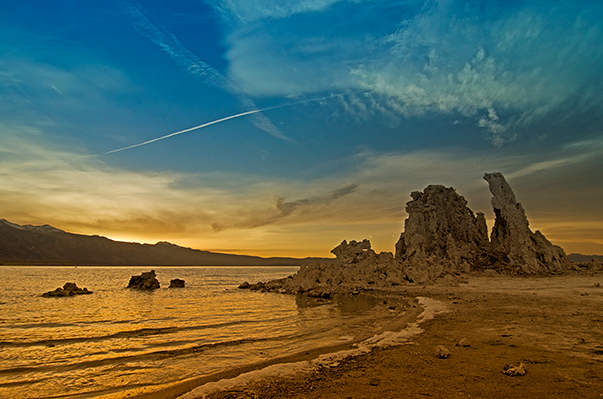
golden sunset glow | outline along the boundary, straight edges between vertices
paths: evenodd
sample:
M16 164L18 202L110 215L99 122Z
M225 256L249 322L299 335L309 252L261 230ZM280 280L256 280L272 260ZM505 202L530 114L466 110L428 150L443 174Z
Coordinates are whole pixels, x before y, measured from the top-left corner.
M271 256L326 256L342 240L370 238L376 251L391 251L402 229L410 193L435 183L454 188L467 199L470 208L493 219L484 172L502 172L515 191L533 226L568 252L603 253L603 186L599 171L603 168L601 19L597 11L583 12L585 5L571 2L532 8L520 3L473 9L458 2L357 2L325 1L272 3L247 1L139 4L134 2L89 5L49 4L41 8L13 2L0 8L0 197L1 217L17 224L48 224L68 232L101 235L117 240L151 243L163 240L194 248Z

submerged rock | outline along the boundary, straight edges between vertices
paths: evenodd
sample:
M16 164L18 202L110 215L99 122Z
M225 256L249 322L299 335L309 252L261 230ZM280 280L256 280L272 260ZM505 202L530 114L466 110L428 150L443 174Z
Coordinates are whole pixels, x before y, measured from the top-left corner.
M185 288L185 280L180 279L176 278L177 279L172 279L168 288Z
M41 295L44 297L64 297L78 295L92 294L93 292L88 290L87 288L80 288L74 283L66 282L62 288L58 288L53 291L47 292Z
M144 290L151 290L160 288L160 283L156 278L156 274L154 270L149 271L151 272L144 272L139 276L132 276L127 287L128 288L132 288Z

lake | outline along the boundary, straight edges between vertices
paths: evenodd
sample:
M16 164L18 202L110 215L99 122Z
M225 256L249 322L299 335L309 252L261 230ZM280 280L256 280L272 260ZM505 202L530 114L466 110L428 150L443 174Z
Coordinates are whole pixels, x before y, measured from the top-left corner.
M396 317L396 313L372 296L342 297L331 300L314 299L301 296L256 292L237 288L243 281L256 282L285 277L297 272L297 267L34 267L0 266L0 398L85 398L136 387L167 383L325 346L334 345L366 337ZM125 289L130 277L152 269L156 272L162 288L149 292ZM41 294L61 286L66 282L73 282L94 292L93 294L59 298L42 298ZM186 288L167 288L174 277L186 280Z

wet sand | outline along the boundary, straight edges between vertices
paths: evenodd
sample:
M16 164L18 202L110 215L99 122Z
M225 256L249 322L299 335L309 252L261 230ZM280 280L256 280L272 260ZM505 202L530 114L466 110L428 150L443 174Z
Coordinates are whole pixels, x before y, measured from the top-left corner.
M400 295L410 298L425 297L437 300L446 305L448 311L420 324L424 332L410 338L407 343L395 347L379 348L338 362L334 365L318 365L310 369L303 367L294 374L264 373L264 378L239 379L240 384L233 380L220 382L223 390L206 395L213 399L240 398L427 398L556 398L560 397L583 398L603 398L603 286L603 274L592 275L534 278L508 277L470 277L469 283L456 287L407 287ZM119 397L159 399L177 397L209 381L202 377L167 386L137 392L121 393ZM506 365L518 365L524 363L527 375L513 377L503 374ZM245 370L232 370L210 380L228 379L264 366L257 365ZM439 344L451 351L447 359L437 358L434 351ZM456 346L464 337L471 346ZM310 359L318 354L307 354ZM309 359L290 359L297 361Z

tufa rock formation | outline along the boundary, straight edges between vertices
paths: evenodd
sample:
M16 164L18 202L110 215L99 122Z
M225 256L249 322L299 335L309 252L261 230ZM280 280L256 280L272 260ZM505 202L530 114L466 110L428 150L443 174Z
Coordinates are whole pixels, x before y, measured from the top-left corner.
M260 282L256 284L243 283L238 288L296 294L303 293L313 297L329 298L332 294L355 294L362 290L387 290L393 287L407 284L412 281L399 261L389 252L376 253L372 248L368 239L361 242L343 240L341 244L331 251L337 257L334 263L317 263L301 266L300 270L292 276L283 279L275 280L265 283Z
M156 278L156 274L154 270L149 271L151 272L144 272L139 276L132 276L127 287L128 288L132 288L144 290L151 290L160 288L160 283Z
M413 192L406 208L408 216L405 222L405 229L395 247L395 256L388 252L374 253L369 240L344 242L331 251L336 257L335 263L315 263L301 267L297 273L287 278L264 283L251 284L245 283L238 288L295 293L306 293L311 296L327 297L335 293L352 293L367 289L388 290L400 285L411 284L434 284L456 285L463 280L462 274L475 271L496 272L508 274L551 274L573 269L563 249L550 243L539 231L532 233L522 206L517 202L513 192L501 173L487 174L483 178L489 183L495 216L495 223L489 240L484 213L474 213L467 205L467 201L453 189L438 185L430 185L422 192Z
M80 288L74 283L66 282L62 288L58 288L53 291L47 292L41 295L44 297L64 297L78 295L92 294L93 292L88 290L87 288Z
M478 263L484 255L484 250L488 243L487 228L485 218L483 213L474 214L472 210L468 208L465 198L457 194L454 188L449 188L439 185L430 185L422 192L414 192L410 194L413 200L407 203L406 210L409 216L405 222L405 229L396 245L396 258L404 262L417 266L429 265L436 268L440 268L455 272L470 272L472 264Z
M491 236L492 249L505 254L508 260L507 269L519 271L525 274L542 274L558 272L566 270L570 267L568 258L562 248L549 242L540 231L532 232L524 210L521 204L517 202L514 193L501 173L485 173L484 178L489 184L489 188L493 196L491 201L495 215L495 221Z
M405 229L396 245L396 258L413 265L440 269L444 272L452 273L467 272L492 269L504 274L546 274L562 272L571 268L570 263L562 248L552 244L538 231L532 232L522 206L516 200L515 195L501 173L485 173L484 178L489 184L490 190L493 195L492 204L495 215L495 221L490 240L488 240L486 222L482 213L475 215L467 206L466 200L457 194L454 189L441 186L428 186L423 193L415 192L411 194L413 201L407 203L408 218L405 222Z

